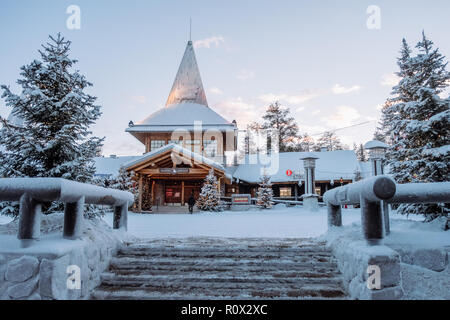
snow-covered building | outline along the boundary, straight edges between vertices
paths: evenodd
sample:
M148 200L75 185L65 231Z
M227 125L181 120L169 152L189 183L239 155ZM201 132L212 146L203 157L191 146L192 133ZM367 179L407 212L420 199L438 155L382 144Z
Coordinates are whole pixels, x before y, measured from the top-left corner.
M127 170L133 174L139 186L139 210L146 210L146 199L154 204L165 205L184 205L191 194L197 198L206 175L212 169L217 178L220 191L223 196L241 193L248 193L255 197L263 166L256 155L248 155L238 161L236 156L238 131L236 122L227 120L217 113L208 105L196 59L192 42L189 41L165 106L138 123L130 121L129 126L125 131L131 134L144 145L145 151L143 156L96 158L97 176L116 176L121 166L125 166ZM354 151L317 152L316 181L315 191L320 195L333 186L352 182L358 170L363 177L367 168L362 168L358 162ZM289 199L299 199L304 192L302 153L298 152L276 154L276 173L271 175L274 196Z

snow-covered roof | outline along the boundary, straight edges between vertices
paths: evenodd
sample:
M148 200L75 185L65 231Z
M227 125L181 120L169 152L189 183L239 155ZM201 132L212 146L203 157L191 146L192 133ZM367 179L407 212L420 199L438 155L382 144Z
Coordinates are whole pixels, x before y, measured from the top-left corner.
M159 155L171 150L176 153L182 155L187 158L191 159L197 162L206 164L218 170L225 171L225 168L220 164L208 158L202 156L178 145L173 144L169 144L162 147L147 153L125 164L126 168L131 168L136 165L147 161Z
M339 151L318 152L312 153L317 157L315 173L316 180L339 180L341 177L346 180L350 180L354 179L355 171L360 168L354 150L337 150ZM291 182L296 181L293 173L290 177L286 174L287 170L304 174L303 161L299 159L311 155L311 153L301 152L289 152L285 153L279 153L278 171L270 177L272 182ZM257 183L261 174L261 170L264 166L258 162L258 154L247 155L243 164L239 164L236 170L233 174L234 178L251 183ZM270 168L270 162L266 167Z
M226 126L228 127L235 126L207 106L190 102L182 102L184 103L174 104L161 109L155 112L145 119L132 127L128 128L127 131L143 130L148 126L155 126L159 127L168 126L187 126L185 125L193 126L195 121L201 121L202 125Z
M166 104L168 106L184 102L191 102L207 106L208 105L200 74L196 59L192 41L188 41L184 55L181 62Z
M258 162L258 155L246 155L245 162L236 166L224 168L222 165L214 161L175 144L170 144L140 156L130 157L106 158L96 158L96 175L102 175L109 174L116 176L119 170L122 165L129 168L153 158L170 150L171 150L195 161L204 163L221 171L225 171L228 179L232 178L251 183L258 183L263 165ZM359 170L363 178L371 177L371 169L370 162L358 162L355 154L353 150L340 150L338 151L318 152L314 153L317 158L315 172L316 180L321 181L339 180L341 177L345 180L353 180L355 176L355 171ZM288 176L285 171L290 170L296 173L304 174L303 161L299 159L308 154L304 152L290 152L288 153L279 153L279 162L277 172L271 176L271 182L292 182L297 180L294 175Z
M135 159L139 158L139 156L125 156L121 157L98 157L94 158L96 170L95 175L100 176L109 176L116 177L118 174L121 166Z

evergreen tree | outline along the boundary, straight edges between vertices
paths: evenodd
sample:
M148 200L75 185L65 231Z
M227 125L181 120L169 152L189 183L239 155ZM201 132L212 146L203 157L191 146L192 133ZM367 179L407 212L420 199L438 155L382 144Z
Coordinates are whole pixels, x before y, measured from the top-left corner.
M278 131L278 136L279 152L283 152L294 151L296 144L297 135L298 131L298 127L294 120L294 118L290 116L290 112L288 108L283 108L278 101L273 103L267 108L266 112L263 117L264 121L262 128L265 129L274 129Z
M220 201L220 193L218 189L218 184L217 179L214 174L214 170L211 169L205 179L199 197L196 202L196 206L203 211L222 211L222 207Z
M119 189L117 190L127 191L133 194L134 196L134 203L136 202L138 195L138 189L136 183L133 181L131 173L127 171L125 167L121 166L117 177L111 181L110 188ZM130 203L129 206L133 206L133 203Z
M450 80L450 74L446 69L447 63L443 63L444 57L438 50L433 48L433 42L426 37L423 32L421 41L417 44L418 54L412 58L411 51L404 39L402 44L401 57L397 60L400 70L398 74L401 78L399 85L393 88L391 105L383 109L383 120L384 128L388 135L389 147L387 161L395 180L400 183L417 182L437 182L450 180L450 97L441 97ZM431 220L440 215L447 216L450 211L450 204L401 204L397 210L401 213L420 213L426 215L427 220Z
M313 138L309 135L306 132L302 137L301 135L298 151L305 152L309 152L313 151L315 143Z
M335 133L331 131L327 131L322 134L322 135L318 140L315 146L314 147L314 151L320 151L322 147L326 147L328 151L343 150L345 147L342 143L339 138Z
M368 157L367 152L362 144L356 145L358 144L354 144L354 147L353 147L358 160L359 161L364 162L368 161Z
M96 97L87 94L83 91L92 85L77 71L70 71L77 61L69 58L70 43L59 34L55 38L50 36L50 40L39 52L42 60L35 60L28 65L22 67L21 78L17 82L23 90L20 94L15 94L6 86L2 84L3 95L7 106L12 108L12 116L22 119L22 125L18 126L1 118L0 143L3 147L0 151L0 177L60 177L81 182L91 182L95 169L93 158L99 155L103 139L92 137L89 128L101 115L100 106L95 104Z
M260 178L259 187L257 193L257 201L256 203L257 207L264 209L271 209L274 203L273 200L273 194L272 185L270 181L270 177L268 175L264 175Z
M263 127L257 122L251 122L247 127L246 136L245 134L244 143L244 153L247 154L252 154L259 153L261 148L259 138L258 136L260 131Z

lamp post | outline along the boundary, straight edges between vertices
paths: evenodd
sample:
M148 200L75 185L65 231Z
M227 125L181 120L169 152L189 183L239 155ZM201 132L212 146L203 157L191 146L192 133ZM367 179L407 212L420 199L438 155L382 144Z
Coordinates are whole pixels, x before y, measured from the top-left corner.
M305 173L305 194L302 195L303 203L304 207L312 211L318 211L318 196L315 192L315 165L318 158L312 153L308 153L303 157L299 159L303 161Z
M366 143L364 147L369 153L369 159L371 162L372 176L375 176L384 174L383 162L385 158L386 151L389 145L377 140L373 140ZM381 207L383 215L384 222L384 226L385 234L388 235L390 234L389 211L388 205L385 201L381 201Z

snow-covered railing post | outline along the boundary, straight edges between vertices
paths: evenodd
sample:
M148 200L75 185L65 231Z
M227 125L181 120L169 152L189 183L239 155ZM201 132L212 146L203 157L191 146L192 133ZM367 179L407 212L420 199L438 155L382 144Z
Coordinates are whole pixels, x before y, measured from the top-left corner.
M110 205L114 207L114 214L113 229L127 229L127 223L128 205L133 202L134 198L131 193L114 189L104 188L98 186L71 181L60 178L0 178L0 201L19 201L20 205L19 216L19 225L18 238L21 242L22 247L27 247L35 240L40 237L40 219L42 203L56 201L65 202L63 237L70 239L76 239L81 237L83 220L84 204Z
M83 197L74 202L69 202L65 204L64 219L63 237L69 239L75 239L79 238L82 232L82 223L84 208L85 201L85 197Z
M380 203L381 201L390 199L395 195L396 189L395 183L390 177L384 176L376 176L355 183L340 187L327 191L324 195L324 200L328 208L328 226L342 226L342 220L340 206L344 204L361 204L362 223L363 233L368 244L373 245L380 244L384 236L383 220L383 216Z

